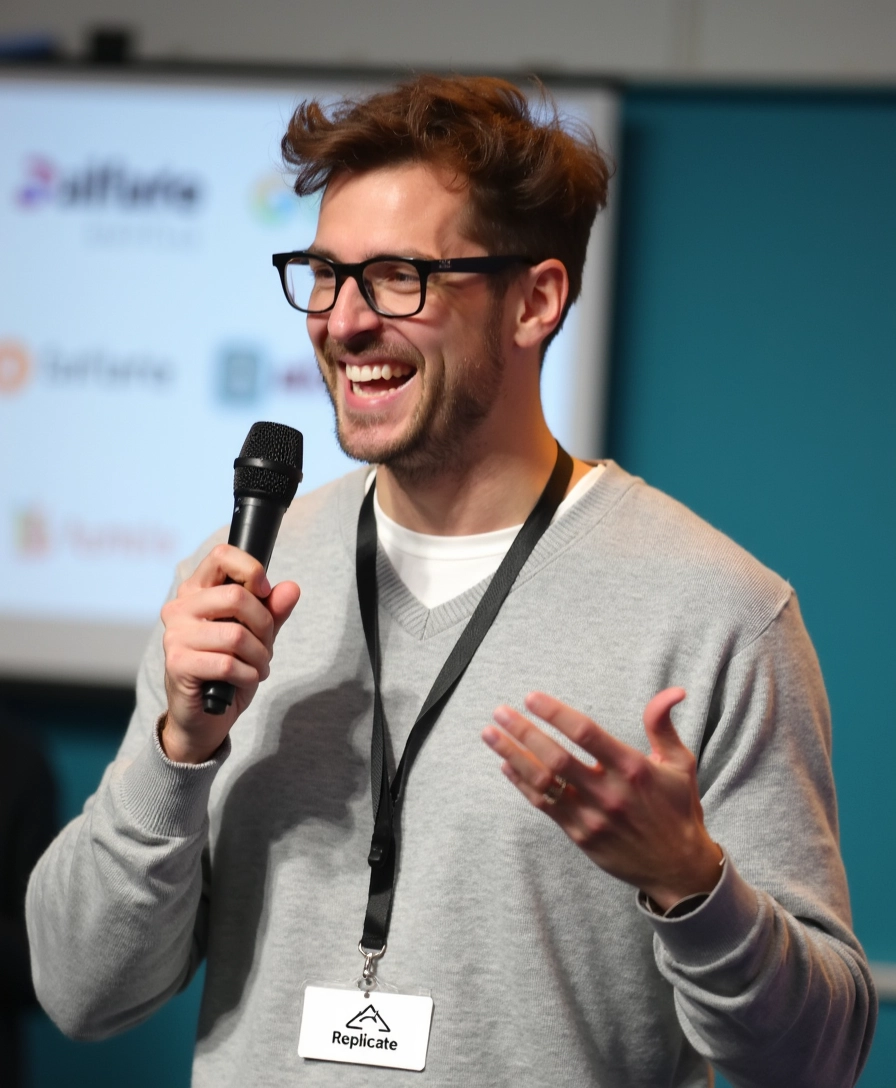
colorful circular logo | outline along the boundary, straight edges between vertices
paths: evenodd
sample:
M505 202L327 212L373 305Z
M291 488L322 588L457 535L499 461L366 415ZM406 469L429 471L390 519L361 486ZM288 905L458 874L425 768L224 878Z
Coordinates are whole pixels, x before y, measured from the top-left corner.
M34 155L30 158L27 164L25 181L17 191L16 200L20 208L30 209L40 207L52 201L56 194L58 172L56 166L49 160L41 156Z
M272 227L289 225L293 232L312 237L316 227L320 201L320 194L303 197L297 196L281 172L272 171L257 179L251 190L250 203L255 221Z
M259 179L254 186L251 197L252 206L257 218L263 222L274 225L278 225L292 219L299 211L299 201L295 194L286 184L284 179L280 174L272 172Z
M31 368L31 361L29 353L22 344L14 341L0 341L0 394L12 394L19 391L27 382Z

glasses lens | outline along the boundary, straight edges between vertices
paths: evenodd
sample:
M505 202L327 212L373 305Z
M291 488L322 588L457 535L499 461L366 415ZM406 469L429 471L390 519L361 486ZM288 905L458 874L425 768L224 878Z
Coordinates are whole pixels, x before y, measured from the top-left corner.
M336 278L332 268L326 263L317 259L306 257L298 257L288 262L285 269L285 276L287 291L293 304L305 312L324 312L332 306L335 298Z
M384 315L398 317L411 315L419 309L421 297L421 281L417 270L413 264L395 260L383 260L370 264L365 268L363 276L366 291L377 311Z

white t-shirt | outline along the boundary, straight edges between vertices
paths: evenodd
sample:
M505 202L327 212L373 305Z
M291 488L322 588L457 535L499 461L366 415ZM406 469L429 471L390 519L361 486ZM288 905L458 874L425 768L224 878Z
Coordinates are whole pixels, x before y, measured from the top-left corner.
M397 573L414 596L430 609L459 595L496 571L521 526L514 526L492 532L462 536L446 536L423 534L408 529L395 522L382 511L377 493L374 503L378 539ZM599 463L579 481L558 507L553 520L559 518L595 484L605 466Z

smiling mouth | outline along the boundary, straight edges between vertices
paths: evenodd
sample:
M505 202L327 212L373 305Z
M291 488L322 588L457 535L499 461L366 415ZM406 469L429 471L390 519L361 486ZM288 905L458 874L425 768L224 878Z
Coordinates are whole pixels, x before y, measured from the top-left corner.
M345 364L345 372L354 394L363 397L378 397L399 388L407 382L415 374L415 369L411 366L402 363L394 362L390 363L371 365Z

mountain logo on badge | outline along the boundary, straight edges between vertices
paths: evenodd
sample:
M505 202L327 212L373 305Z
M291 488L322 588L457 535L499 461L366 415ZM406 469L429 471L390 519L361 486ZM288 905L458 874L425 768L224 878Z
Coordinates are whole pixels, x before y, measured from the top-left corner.
M378 1032L391 1032L389 1026L372 1004L370 1004L345 1024L346 1028L350 1029L363 1030L364 1026L371 1030L375 1025Z

